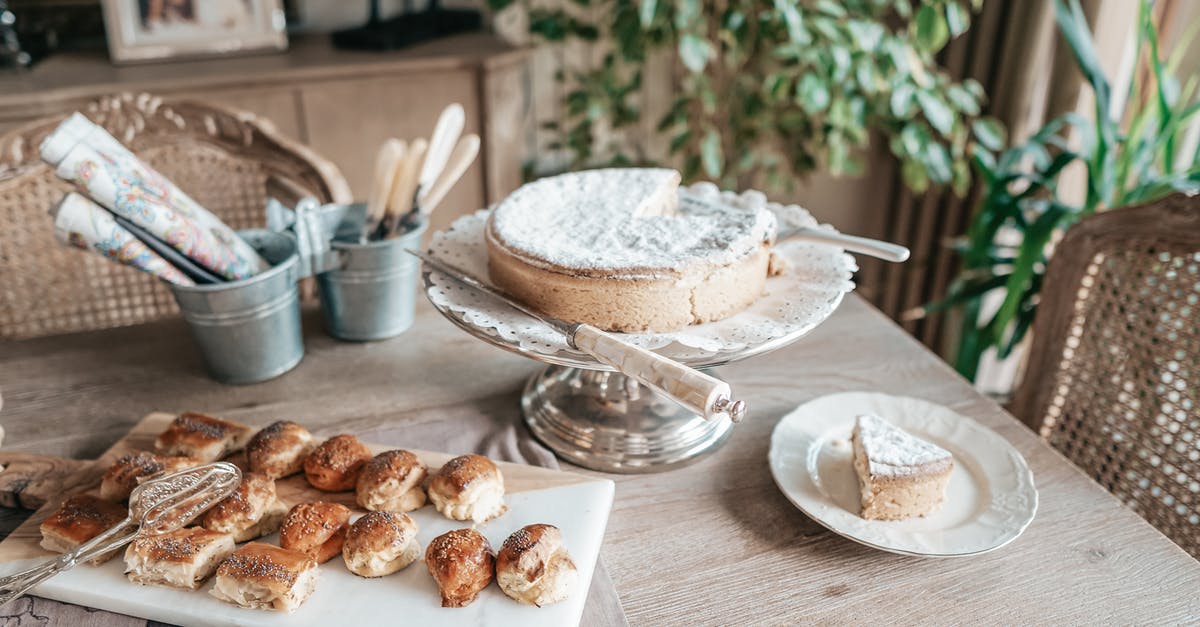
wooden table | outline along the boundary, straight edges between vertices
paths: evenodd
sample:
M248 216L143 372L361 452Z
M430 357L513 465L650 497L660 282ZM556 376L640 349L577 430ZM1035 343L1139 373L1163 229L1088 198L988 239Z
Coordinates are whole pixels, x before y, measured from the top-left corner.
M633 625L846 622L885 624L990 622L1008 624L1127 623L1195 623L1200 617L1200 564L1076 470L997 405L978 394L944 364L861 299L851 296L829 322L792 347L719 370L752 409L723 450L698 464L665 474L617 477L617 494L602 554ZM321 335L315 317L307 320L308 357L295 371L275 381L248 387L224 387L207 379L181 322L0 345L0 380L4 399L5 449L82 457L96 456L149 410L203 409L259 423L283 417L320 428L318 432L365 431L386 423L420 423L482 412L499 420L516 420L519 387L538 364L475 341L423 304L414 328L398 340L372 344L341 344ZM773 485L766 459L770 431L781 416L797 405L820 395L847 390L872 390L923 397L975 418L1013 442L1032 466L1041 498L1037 517L1023 537L999 551L978 557L942 560L894 556L863 547L828 532L791 506ZM81 609L48 603L37 611L77 612Z

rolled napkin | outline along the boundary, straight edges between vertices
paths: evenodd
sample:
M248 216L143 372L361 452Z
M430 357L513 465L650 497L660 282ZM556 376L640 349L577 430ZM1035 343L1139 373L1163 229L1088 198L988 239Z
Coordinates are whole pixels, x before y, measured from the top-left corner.
M42 159L54 168L58 176L76 185L79 190L107 209L141 227L154 236L170 245L200 265L227 279L236 280L250 277L268 268L269 264L230 228L184 193L159 173L139 159L106 131L76 112L45 138L39 148Z
M154 252L127 230L121 227L110 213L82 195L70 191L49 211L54 219L56 237L63 243L86 250L95 250L109 259L151 274L171 283L186 286L195 285L194 281Z

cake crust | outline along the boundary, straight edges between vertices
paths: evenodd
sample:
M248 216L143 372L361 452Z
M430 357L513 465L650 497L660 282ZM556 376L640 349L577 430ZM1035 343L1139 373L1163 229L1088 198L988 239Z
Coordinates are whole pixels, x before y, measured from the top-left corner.
M862 518L874 520L900 520L916 517L923 517L936 510L942 505L954 464L953 458L949 452L904 431L878 417L866 415L857 417L851 440L853 449L853 465L859 481Z
M498 287L546 314L569 321L588 323L608 331L674 331L689 325L722 319L746 308L764 293L775 232L775 216L765 209L747 210L714 203L684 214L678 212L678 173L659 169L609 169L566 174L526 185L500 204L489 217L485 237L489 258L489 276Z

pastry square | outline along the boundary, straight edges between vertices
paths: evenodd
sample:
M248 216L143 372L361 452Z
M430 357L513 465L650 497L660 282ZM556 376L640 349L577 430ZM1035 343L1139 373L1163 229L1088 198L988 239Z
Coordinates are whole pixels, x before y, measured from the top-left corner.
M206 463L219 460L234 452L241 450L252 436L255 431L249 426L196 412L184 412L178 416L156 440L155 447L160 454L190 457Z
M316 447L316 443L311 433L302 426L290 421L277 421L257 432L246 446L246 457L250 470L277 479L301 472L306 458Z
M277 499L276 488L274 480L258 473L246 472L236 491L203 514L200 520L201 526L212 531L232 534L236 543L258 538L276 532L289 508Z
M143 481L155 475L172 473L199 465L199 461L185 457L164 457L148 452L137 452L120 457L106 472L102 479L100 490L100 495L102 499L118 502L126 501L135 487Z
M944 449L912 435L877 416L865 415L857 417L852 436L853 462L861 490L861 516L866 519L883 520L897 520L925 516L942 505L954 464L952 455Z
M49 517L39 526L42 536L41 547L47 550L60 553L65 553L87 542L126 519L127 511L124 506L87 494L79 494L69 498ZM91 559L90 564L97 565L109 560L117 551L113 550Z
M197 527L190 527L159 535L140 535L130 544L125 553L126 573L131 582L141 584L190 589L198 589L216 570L219 564L235 551L235 542L230 534L211 531Z
M258 542L251 542L239 548L218 567L214 587L209 593L218 599L241 607L291 612L303 604L315 589L318 571L317 562L305 554Z

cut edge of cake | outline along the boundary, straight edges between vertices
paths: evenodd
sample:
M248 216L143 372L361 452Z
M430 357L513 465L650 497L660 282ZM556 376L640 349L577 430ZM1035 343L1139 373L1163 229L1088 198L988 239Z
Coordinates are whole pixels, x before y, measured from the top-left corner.
M946 450L916 436L877 416L861 415L856 418L852 439L854 467L860 485L861 517L871 520L900 520L925 516L935 511L942 505L954 464L953 456Z

